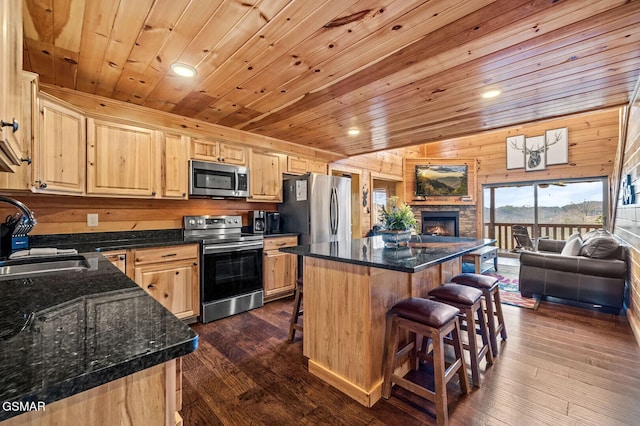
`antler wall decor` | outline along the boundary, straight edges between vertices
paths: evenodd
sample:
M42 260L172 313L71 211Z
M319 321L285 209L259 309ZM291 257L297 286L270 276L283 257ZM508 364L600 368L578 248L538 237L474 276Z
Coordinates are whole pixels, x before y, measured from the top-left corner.
M547 165L568 163L568 132L567 128L561 128L546 131L544 136L525 137L525 135L519 135L506 138L507 162L507 169L525 168L526 171L543 170Z

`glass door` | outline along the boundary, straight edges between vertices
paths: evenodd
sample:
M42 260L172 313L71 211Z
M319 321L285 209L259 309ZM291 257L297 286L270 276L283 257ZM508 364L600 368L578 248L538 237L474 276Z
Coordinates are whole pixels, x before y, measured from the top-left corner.
M525 226L531 238L546 237L553 239L565 239L574 232L584 233L592 229L598 229L606 226L608 219L608 181L606 177L577 180L576 179L548 181L537 181L507 184L483 185L483 207L484 237L496 239L499 247L510 250L514 248L511 226L516 224Z

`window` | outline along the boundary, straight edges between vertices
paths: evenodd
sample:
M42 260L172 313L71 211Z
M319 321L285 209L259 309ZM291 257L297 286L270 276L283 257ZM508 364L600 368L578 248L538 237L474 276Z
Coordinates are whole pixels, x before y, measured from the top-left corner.
M522 224L527 226L532 237L548 237L554 239L565 239L574 232L583 233L591 229L597 229L606 226L608 218L608 182L606 177L599 178L525 182L514 184L483 185L483 200L484 234L485 238L496 238L501 248L512 248L510 229L511 224Z

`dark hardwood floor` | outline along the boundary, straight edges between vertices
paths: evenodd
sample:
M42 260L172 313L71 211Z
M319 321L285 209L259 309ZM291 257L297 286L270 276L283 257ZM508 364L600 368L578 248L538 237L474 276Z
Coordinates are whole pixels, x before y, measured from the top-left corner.
M640 350L624 317L543 301L537 311L504 305L509 339L504 343L494 365L484 370L483 385L465 396L460 393L454 379L449 385L449 405L450 425L631 425L640 422ZM279 425L315 424L328 425L406 425L435 424L432 404L394 388L391 400L381 400L371 408L366 408L308 373L300 335L290 345L286 340L293 298L268 303L265 307L208 324L196 324L192 327L200 334L200 348L183 359L183 407L181 411L185 425ZM417 373L421 380L430 381L426 369Z

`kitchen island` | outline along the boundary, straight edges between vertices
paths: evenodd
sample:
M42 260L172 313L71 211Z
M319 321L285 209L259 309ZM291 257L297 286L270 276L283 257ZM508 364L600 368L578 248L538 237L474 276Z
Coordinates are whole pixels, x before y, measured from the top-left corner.
M179 400L179 376L176 372L176 359L195 350L198 342L197 334L129 279L99 253L84 253L85 268L0 278L3 296L0 300L0 360L0 420L3 425L28 424L175 424Z
M407 247L386 248L380 236L340 242L321 243L280 249L285 252L303 256L304 304L303 355L309 358L309 371L367 407L373 406L381 397L386 311L397 302L408 297L425 297L429 291L461 272L461 257L465 254L495 242L494 240L450 237L422 237L422 241L412 241Z

